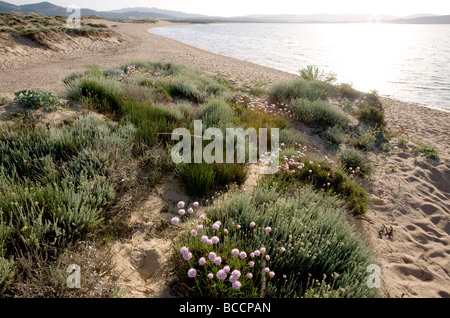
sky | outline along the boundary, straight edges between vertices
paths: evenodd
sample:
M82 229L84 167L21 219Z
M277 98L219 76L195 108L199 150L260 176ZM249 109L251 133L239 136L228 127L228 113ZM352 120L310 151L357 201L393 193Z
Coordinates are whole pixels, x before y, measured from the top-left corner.
M72 4L76 4L83 8L88 8L100 11L105 11L124 8L125 7L155 7L162 9L181 11L188 13L193 13L226 17L253 14L316 14L320 13L343 14L388 14L396 16L403 16L420 13L426 13L444 15L450 15L450 1L446 0L335 0L230 0L223 1L213 0L100 0L93 1L91 0L49 0L47 1L60 6L68 6ZM2 0L17 5L35 3L45 1L43 0Z

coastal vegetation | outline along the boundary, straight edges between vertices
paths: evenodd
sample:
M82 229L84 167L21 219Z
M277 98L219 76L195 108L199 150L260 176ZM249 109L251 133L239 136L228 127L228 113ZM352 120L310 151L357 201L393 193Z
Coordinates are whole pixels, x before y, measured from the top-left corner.
M371 134L370 145L388 134L385 126L371 125L365 121L379 122L379 114L370 109L363 115L344 105L351 102L357 110L373 107L383 112L376 95L348 94L349 87L337 86L317 78L302 78L276 84L254 97L244 88L225 79L179 64L137 60L106 69L94 65L67 75L64 80L66 95L57 97L47 91L18 91L13 102L27 110L42 109L53 112L76 104L85 112L65 122L42 125L13 124L0 128L0 291L5 296L77 296L112 297L117 294L117 285L107 283L101 292L88 291L93 274L111 275L111 268L94 266L83 277L86 288L68 291L62 282L69 254L89 258L81 247L85 241L94 246L123 236L136 187L143 187L149 191L169 177L175 178L196 204L190 207L181 201L170 225L179 233L172 245L181 283L186 287L186 296L215 297L376 297L378 292L367 285L367 266L375 262L364 240L345 218L364 214L370 201L363 180L373 171L364 152L352 148L366 134ZM190 163L174 164L169 157L175 142L169 137L174 128L184 128L194 134L194 120L201 120L204 128L279 128L281 146L273 156L279 156L279 165L273 175L262 175L254 189L246 188L250 165L243 163ZM321 136L322 144L315 145L327 152L329 143L341 149L338 154L323 156L309 150L311 133ZM38 285L27 290L27 280ZM32 265L38 263L40 270L32 271ZM304 125L304 131L294 127ZM52 293L44 284L52 286Z

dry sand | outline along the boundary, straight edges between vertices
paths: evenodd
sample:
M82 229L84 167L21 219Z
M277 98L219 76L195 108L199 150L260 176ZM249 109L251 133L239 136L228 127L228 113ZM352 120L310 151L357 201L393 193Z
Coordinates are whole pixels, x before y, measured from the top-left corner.
M389 153L372 155L371 159L376 167L374 179L384 181L375 185L372 195L372 203L364 219L359 221L360 228L375 252L383 275L381 295L385 297L450 297L450 156L448 131L450 127L450 113L427 108L410 103L384 98L388 122L393 131L410 142L405 148L398 144L396 137L392 142L396 149ZM71 71L95 64L105 67L121 64L126 61L139 58L183 63L213 73L222 75L243 85L258 82L271 83L281 80L293 78L291 74L209 52L149 33L150 28L172 25L166 22L154 24L128 24L107 22L109 25L116 24L115 30L125 38L121 43L101 43L93 50L89 47L68 47L57 52L49 50L40 52L35 59L34 50L22 55L20 50L0 54L0 95L12 96L13 92L23 89L41 89L58 93L63 91L62 79ZM146 232L158 225L159 221L167 219L165 204L174 205L176 200L182 199L182 191L176 191L172 182L166 182L157 194L150 194L148 198L144 198L141 208L137 210L130 222L136 225L136 229L130 240L116 244L119 266L123 273L122 278L123 285L130 284L130 297L150 297L167 296L165 279L159 270L168 262L166 256L170 248L168 242L156 237L145 240ZM413 150L413 146L421 142L435 146L440 154L440 161L434 161L426 159ZM388 205L383 205L378 197L382 191L388 194ZM393 237L378 234L383 226L392 230ZM151 210L158 215L154 218L144 212ZM165 197L166 193L177 193L172 197Z

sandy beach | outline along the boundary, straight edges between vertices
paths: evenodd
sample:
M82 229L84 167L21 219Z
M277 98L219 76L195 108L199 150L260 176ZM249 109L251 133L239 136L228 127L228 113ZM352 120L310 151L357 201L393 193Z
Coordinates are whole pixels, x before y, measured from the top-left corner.
M394 298L411 297L450 297L450 140L448 133L450 126L450 113L388 98L383 98L388 123L395 136L391 142L394 148L391 152L375 154L370 158L375 166L374 182L378 182L376 190L384 189L388 196L388 205L382 205L376 193L372 194L372 203L365 218L358 220L358 224L374 250L383 275L381 296ZM60 94L64 91L62 79L72 71L96 64L102 67L114 66L135 59L144 59L177 62L201 69L214 74L219 74L243 86L256 83L270 84L282 80L294 78L295 75L205 51L179 42L149 33L150 28L174 25L168 22L148 24L117 23L103 20L123 37L122 41L101 41L92 48L86 42L54 51L35 48L31 51L18 47L7 52L0 52L0 96L13 97L13 92L24 89L39 89ZM413 150L413 146L421 142L435 147L440 155L440 161L430 161ZM392 239L378 235L383 226L394 229ZM397 138L406 138L410 144L401 145Z

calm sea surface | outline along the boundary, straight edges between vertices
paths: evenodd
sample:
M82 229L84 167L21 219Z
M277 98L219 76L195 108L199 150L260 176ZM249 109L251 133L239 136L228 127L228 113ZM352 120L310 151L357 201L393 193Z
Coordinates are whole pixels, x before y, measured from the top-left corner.
M368 24L279 24L222 24L177 26L151 29L152 33L174 39L206 50L296 74L308 65L314 65L326 72L333 72L337 74L338 82L351 83L356 89L364 91L376 90L382 95L391 96L395 98L450 110L450 25L410 25Z

